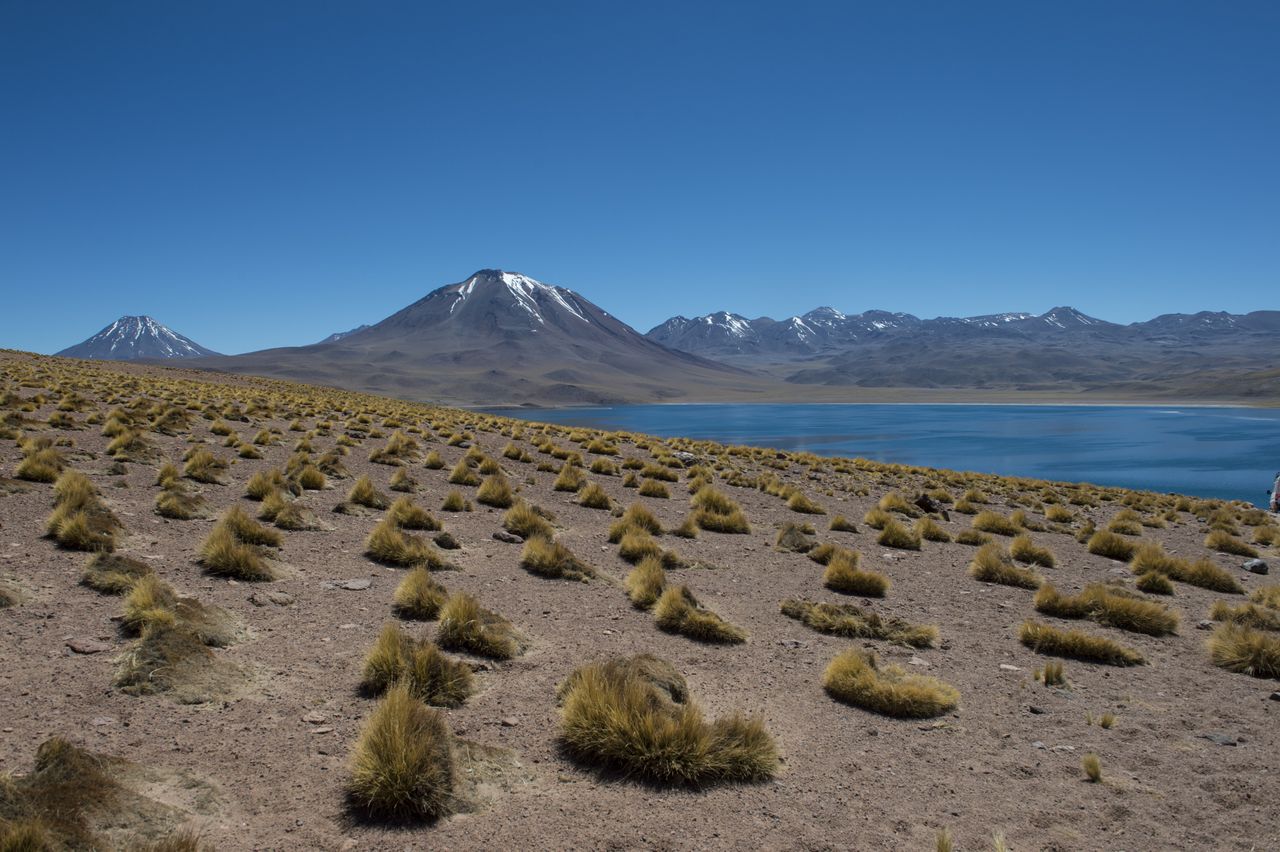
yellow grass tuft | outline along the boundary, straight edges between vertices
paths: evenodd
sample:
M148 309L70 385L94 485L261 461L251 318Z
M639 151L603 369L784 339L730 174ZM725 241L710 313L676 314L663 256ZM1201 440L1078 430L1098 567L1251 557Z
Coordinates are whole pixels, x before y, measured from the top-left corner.
M397 586L393 595L393 608L396 614L403 618L417 620L431 620L436 618L447 597L447 590L435 580L429 571L423 565L412 569Z
M1163 604L1139 598L1116 587L1095 583L1086 587L1083 593L1074 597L1064 596L1048 583L1040 589L1035 598L1035 607L1040 612L1062 618L1089 618L1100 624L1154 636L1168 635L1175 632L1179 621L1177 613L1170 610Z
M800 621L817 632L848 638L877 639L918 648L933 647L938 639L938 628L931 625L916 625L895 617L886 618L850 604L838 605L795 599L783 600L780 608L783 614Z
M922 546L920 533L904 526L896 520L890 519L885 521L877 540L880 545L899 549L912 550L920 550Z
M1078 631L1057 629L1029 619L1020 627L1020 639L1022 643L1037 653L1121 666L1139 665L1146 662L1140 653L1108 639Z
M452 740L445 718L440 711L429 708L411 694L406 686L400 685L389 689L365 724L352 754L348 796L354 808L372 817L397 820L437 820L453 808L454 762Z
M532 573L551 578L560 578L584 581L597 575L594 568L578 559L567 546L548 538L536 536L526 540L521 555L520 566Z
M656 603L666 586L666 575L661 558L650 555L640 560L624 580L624 587L632 604L639 609L649 609Z
M553 527L534 506L523 501L517 501L503 516L502 525L505 530L526 539L540 537L549 539L553 537L554 531Z
M667 664L650 656L587 665L575 671L562 689L562 741L573 758L593 765L614 769L655 783L700 786L716 783L758 781L771 777L779 764L776 747L761 721L736 714L708 723L697 706L686 698L683 679Z
M1026 534L1019 534L1010 543L1010 555L1015 561L1028 564L1032 564L1047 568L1053 568L1056 564L1056 558L1050 549L1036 545L1030 536Z
M367 476L361 476L353 485L347 494L347 502L353 504L377 510L386 509L390 503L389 497L376 489L371 479Z
M1101 530L1092 534L1087 543L1087 552L1109 558L1124 561L1132 559L1138 548L1137 544L1125 536L1106 530Z
M387 623L365 659L361 687L368 694L380 694L399 682L407 686L414 697L428 704L445 707L456 707L461 705L471 693L473 688L471 668L464 662L449 659L430 641L414 639L393 623Z
M1205 539L1204 543L1206 547L1219 552L1250 558L1256 558L1259 554L1257 550L1242 540L1223 530L1212 530Z
M1006 536L1016 536L1020 531L1019 526L1011 520L995 512L987 510L981 512L975 516L972 522L972 527L980 531Z
M737 644L745 642L747 635L744 630L726 621L712 611L702 607L687 586L667 587L653 606L657 626L666 632L679 634L698 641L725 644Z
M1020 588L1038 589L1043 579L1033 571L1015 565L999 544L993 542L982 546L976 553L968 568L970 576L982 582L996 583Z
M608 510L612 508L612 503L606 491L599 485L595 483L588 483L578 494L578 504L587 508L602 510ZM642 488L641 494L645 494Z
M857 649L850 649L835 657L824 672L823 685L828 694L840 701L880 714L898 718L931 718L955 709L960 695L954 687L932 677L908 674L898 666L878 667L874 655Z
M842 550L832 556L823 575L823 585L837 592L868 597L884 597L890 586L890 580L882 574L874 571L864 570L859 567L860 556L855 552Z
M1280 679L1280 636L1235 623L1226 623L1215 629L1208 642L1211 657L1215 665L1230 671L1249 675L1254 677Z
M476 495L477 502L499 508L508 508L513 505L514 499L511 487L506 477L498 472L487 477L481 484Z
M440 646L448 649L466 651L482 656L498 659L509 659L522 653L524 645L522 637L505 618L480 606L476 599L464 593L459 593L450 597L441 610L437 640Z
M246 581L269 581L275 579L275 572L270 568L258 547L240 541L229 526L219 522L200 545L198 560L210 574Z

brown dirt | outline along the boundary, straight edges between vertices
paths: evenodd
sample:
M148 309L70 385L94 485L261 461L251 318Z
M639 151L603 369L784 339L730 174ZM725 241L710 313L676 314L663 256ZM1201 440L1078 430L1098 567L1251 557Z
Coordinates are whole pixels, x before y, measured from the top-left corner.
M348 752L373 704L358 692L362 658L391 614L391 593L404 573L364 558L362 541L379 518L332 514L352 480L301 498L332 530L284 532L282 579L262 584L230 582L203 574L194 557L213 520L172 521L153 514L155 465L130 464L123 475L110 475L105 438L93 428L28 432L70 438L90 455L71 464L88 474L128 531L118 551L147 562L180 593L223 608L244 622L247 638L210 654L252 676L219 700L187 705L156 695L132 697L112 687L116 659L131 641L116 629L122 600L77 585L85 554L61 550L40 534L53 501L50 484L0 487L0 579L22 591L19 604L0 610L0 772L26 771L38 744L52 736L181 776L154 774L147 795L188 813L206 841L220 849L578 848L587 849L931 849L938 829L949 826L959 849L985 849L1000 831L1014 850L1280 849L1279 702L1267 699L1277 685L1213 667L1196 624L1222 595L1180 584L1170 602L1183 619L1177 636L1155 638L1076 622L1046 621L1109 636L1143 652L1150 664L1128 669L1066 661L1067 689L1041 687L1031 672L1046 661L1017 642L1018 625L1035 614L1030 590L980 584L965 574L973 547L926 542L921 553L880 548L860 518L889 489L910 495L924 477L920 472L837 474L828 466L815 482L800 463L778 472L735 457L746 473L775 472L826 507L859 523L860 533L827 532L828 516L800 516L764 492L717 483L745 509L753 533L658 539L685 557L718 567L669 572L670 582L688 584L704 604L750 634L743 646L703 645L656 629L652 615L630 606L620 582L630 568L606 541L609 513L579 507L550 487L556 475L499 457L507 437L480 432L477 443L501 463L525 498L557 513L560 539L604 576L589 583L544 579L519 568L520 545L493 540L503 512L477 504L474 513L439 512L449 471L465 450L432 442L446 463L440 471L412 465L418 500L463 545L447 557L462 569L435 575L452 592L470 592L532 640L524 656L482 666L474 697L446 713L454 733L473 744L460 747L468 808L432 826L396 829L351 819L343 804ZM740 709L762 715L785 761L774 781L693 791L662 789L600 775L564 759L557 746L556 686L585 661L644 652L672 661L710 717ZM819 540L841 543L894 581L885 600L848 602L941 629L941 647L919 650L819 635L778 612L783 598L846 601L820 584L823 568L801 554L775 551L772 542L784 521L816 524ZM851 643L875 648L882 659L943 679L961 691L960 709L937 720L895 720L836 703L820 688L824 666ZM1091 555L1067 533L1033 533L1058 556L1058 567L1041 572L1063 593L1075 594L1091 581L1133 581L1125 565ZM194 485L218 514L236 503L256 515L257 505L240 496L250 474L285 464L298 433L284 432L284 441L230 467L231 486ZM1204 550L1205 524L1184 512L1181 525L1143 532L1180 556L1211 556L1252 590L1268 580L1238 571L1240 560ZM641 498L618 478L588 474L622 506L642 501L671 529L690 511L683 483L673 484L670 500ZM384 492L395 468L366 461L385 440L369 438L343 460L353 477L369 475ZM169 460L178 461L189 437L147 434ZM221 457L234 458L198 415L190 432ZM21 456L13 440L0 441L0 475L11 476ZM1079 764L1089 751L1101 756L1103 784L1087 784ZM115 652L77 654L65 644L76 637L110 642ZM232 424L243 437L288 420ZM1102 525L1120 506L1079 510ZM1118 717L1111 731L1085 720L1109 711ZM415 635L434 636L435 624L404 623ZM943 527L954 534L971 520L955 513ZM365 591L334 587L350 579L369 579ZM333 447L335 435L313 439L318 453ZM1205 734L1234 736L1237 745L1218 745ZM5 355L5 372L27 360ZM267 593L286 593L292 603L272 602ZM52 403L25 417L47 419ZM623 455L649 456L624 442ZM862 498L842 488L869 488Z

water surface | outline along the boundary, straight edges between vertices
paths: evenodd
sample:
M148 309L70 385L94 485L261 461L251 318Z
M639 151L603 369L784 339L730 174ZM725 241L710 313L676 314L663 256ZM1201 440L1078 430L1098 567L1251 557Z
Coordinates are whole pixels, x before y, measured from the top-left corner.
M545 422L786 449L915 465L1116 486L1264 503L1264 495L1280 466L1280 409L1179 407L833 404L699 404L695 405L641 405L534 410L495 410L491 413Z

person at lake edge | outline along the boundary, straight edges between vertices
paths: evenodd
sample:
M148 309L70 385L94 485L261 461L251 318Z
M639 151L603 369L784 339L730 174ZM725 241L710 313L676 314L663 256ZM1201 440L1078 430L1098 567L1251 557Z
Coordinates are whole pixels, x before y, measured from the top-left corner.
M1280 472L1277 472L1272 491L1269 508L1271 512L1280 512Z

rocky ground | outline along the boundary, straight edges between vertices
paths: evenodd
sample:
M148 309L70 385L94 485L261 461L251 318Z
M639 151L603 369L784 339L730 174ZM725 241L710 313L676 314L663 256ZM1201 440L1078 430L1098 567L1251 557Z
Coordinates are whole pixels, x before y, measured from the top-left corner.
M26 776L41 742L60 736L89 751L129 760L128 788L151 804L146 819L89 817L96 831L121 846L188 826L217 849L584 848L722 849L743 848L932 849L939 830L949 829L958 849L988 849L1000 833L1012 850L1280 849L1278 683L1215 667L1202 626L1214 601L1246 599L1178 582L1168 605L1181 619L1176 635L1156 637L1037 615L1031 590L977 582L967 574L974 546L926 541L920 551L884 547L862 518L886 495L983 488L990 501L977 507L1007 516L1021 508L1058 564L1040 572L1062 592L1074 593L1097 581L1134 586L1126 563L1089 553L1076 535L1089 520L1102 528L1129 502L1147 522L1139 534L1188 559L1210 558L1250 593L1276 580L1241 570L1244 558L1206 549L1207 517L1220 506L1110 490L976 476L618 436L615 461L665 459L678 477L667 499L640 496L617 475L586 474L620 509L641 501L671 530L690 514L689 473L702 464L750 520L751 533L658 539L694 566L668 572L749 637L742 645L708 645L657 630L653 615L631 605L621 584L630 567L607 540L611 512L578 506L572 492L552 490L561 461L538 448L546 442L594 461L577 431L289 385L205 377L5 355L7 437L0 446L0 580L17 601L0 612L0 771ZM444 554L457 568L435 574L451 593L467 592L509 619L529 640L526 652L508 662L473 658L478 689L461 707L444 710L458 744L460 812L428 825L387 825L359 817L345 803L349 754L375 702L358 690L364 656L392 615L392 593L406 571L371 562L363 544L382 513L340 514L332 511L361 475L386 493L398 467L368 460L399 429L421 447L404 467L418 485L412 495L462 546ZM776 741L782 764L770 781L692 789L661 787L608 774L570 760L559 747L557 685L585 662L644 651L674 663L710 717L739 710L761 717ZM135 641L121 630L122 600L78 584L88 554L63 548L44 535L54 486L14 477L25 455L20 440L39 436L59 441L68 466L87 475L124 526L116 551L144 562L180 593L228 611L238 627L238 641L211 651L224 676L197 683L180 704L171 694L131 695L114 685L121 657ZM196 561L200 544L227 507L259 510L243 493L252 474L286 466L298 439L309 436L315 458L345 435L347 475L299 497L324 528L284 532L273 582L250 583L212 577ZM520 567L521 544L499 541L503 510L476 503L476 487L449 485L450 469L474 447L498 462L520 498L555 514L558 539L600 574L588 583L541 578ZM822 673L835 654L851 646L873 647L882 660L947 681L960 693L959 708L935 719L898 720L839 703L823 692ZM822 635L779 613L780 601L795 597L856 605L940 630L936 647L918 648ZM1031 617L1112 638L1143 654L1146 665L1120 667L1066 660L1066 686L1046 688L1033 674L1049 660L1019 643L1019 625ZM883 600L852 598L824 589L820 564L774 545L783 524L813 523L815 540L850 548L893 583ZM175 521L155 514L157 469L195 444L231 462L223 484L186 483L209 503L207 518ZM147 461L116 462L100 425L110 411L144 395L189 409L190 424L170 435L144 429ZM252 410L245 420L222 418L245 443L263 429L278 433L257 459L240 458L202 408ZM801 490L827 513L800 516L777 493ZM472 512L441 512L442 499L456 486L476 504ZM1230 507L1244 540L1273 524ZM1101 758L1102 780L1090 784L1080 766L1088 752ZM969 528L973 518L947 505L949 534ZM1051 504L1069 508L1072 520L1051 524L1043 514ZM48 419L68 400L70 428L53 428ZM828 530L836 513L856 522L858 533ZM403 622L415 636L434 637L433 622ZM421 456L435 450L445 467L427 470ZM1277 566L1275 547L1257 546L1263 559ZM511 442L529 461L502 457Z

